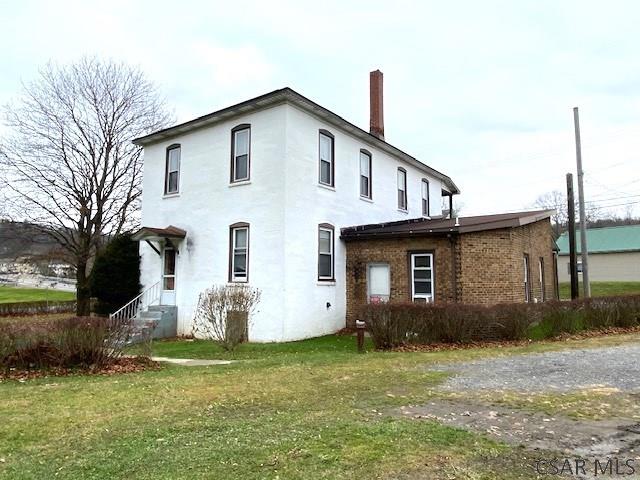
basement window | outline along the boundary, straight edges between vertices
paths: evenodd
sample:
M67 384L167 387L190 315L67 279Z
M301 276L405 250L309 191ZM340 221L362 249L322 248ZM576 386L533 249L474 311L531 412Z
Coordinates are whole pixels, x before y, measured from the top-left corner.
M433 254L429 253L414 253L410 255L411 269L411 285L412 301L426 303L433 302L434 297L433 266Z

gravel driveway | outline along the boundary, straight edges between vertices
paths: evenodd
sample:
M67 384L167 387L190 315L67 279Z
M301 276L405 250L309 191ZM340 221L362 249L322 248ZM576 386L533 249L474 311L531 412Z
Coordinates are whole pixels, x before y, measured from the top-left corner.
M435 369L454 373L441 387L450 390L510 390L528 393L541 392L562 392L585 388L604 387L629 392L640 391L640 345L621 345L623 346L586 349L575 349L553 352L520 355L442 365Z

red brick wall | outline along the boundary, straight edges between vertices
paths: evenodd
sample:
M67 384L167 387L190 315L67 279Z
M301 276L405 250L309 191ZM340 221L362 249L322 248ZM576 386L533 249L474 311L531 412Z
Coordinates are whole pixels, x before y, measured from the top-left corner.
M420 237L347 241L347 325L353 325L357 309L367 301L366 268L368 263L386 263L390 265L391 284L390 301L410 301L409 253L413 251L427 251L434 254L435 301L487 304L521 302L525 301L523 253L529 253L532 298L542 299L541 291L544 287L545 299L553 299L555 295L551 226L548 219L520 227L470 233L449 237ZM545 286L540 285L538 261L541 256L544 260L545 274Z

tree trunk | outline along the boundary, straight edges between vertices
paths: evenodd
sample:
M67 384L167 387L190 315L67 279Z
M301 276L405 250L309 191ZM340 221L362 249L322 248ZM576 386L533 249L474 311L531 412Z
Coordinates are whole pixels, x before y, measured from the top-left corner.
M91 296L89 280L86 272L87 268L87 264L86 259L82 261L78 262L76 276L77 283L76 286L77 303L76 308L76 316L90 316L90 298Z

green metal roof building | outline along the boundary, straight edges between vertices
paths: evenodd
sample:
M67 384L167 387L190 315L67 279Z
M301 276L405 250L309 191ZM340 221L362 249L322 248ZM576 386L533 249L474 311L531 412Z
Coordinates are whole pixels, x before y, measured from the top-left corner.
M595 281L640 281L640 225L610 227L587 229L587 241L589 257L590 280ZM568 271L569 251L568 233L564 232L557 241L558 249L558 274L560 282L569 281ZM581 253L579 232L577 229L576 236L577 252Z

